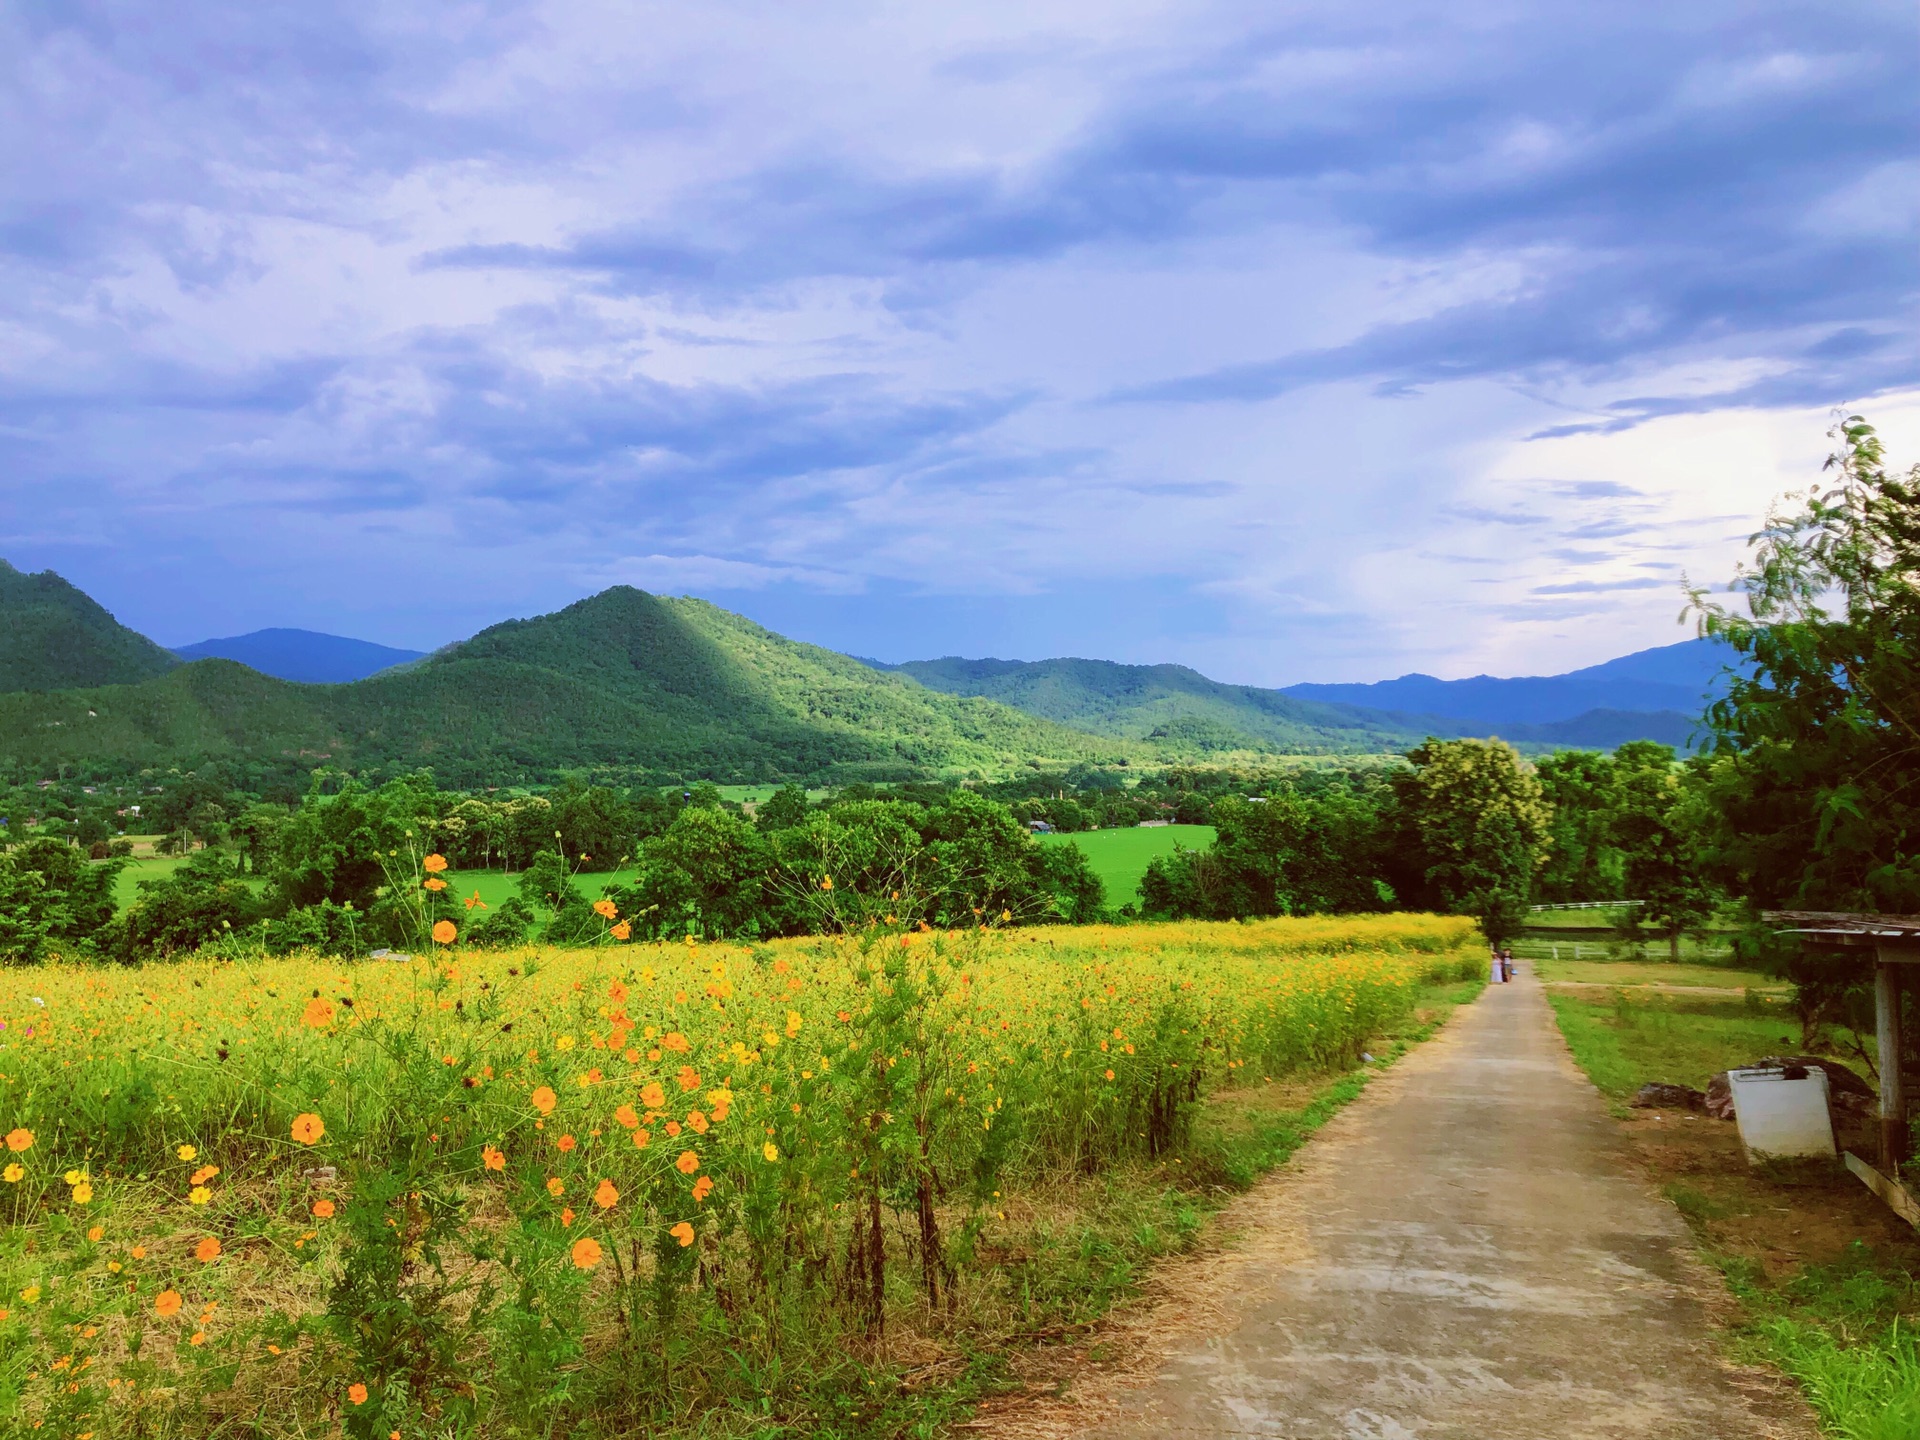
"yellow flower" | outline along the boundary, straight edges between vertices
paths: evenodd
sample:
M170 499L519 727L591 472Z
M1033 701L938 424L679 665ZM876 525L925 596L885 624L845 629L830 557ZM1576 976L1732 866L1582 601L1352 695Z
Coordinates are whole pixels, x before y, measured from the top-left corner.
M194 1187L189 1194L190 1203L197 1205L205 1205L209 1203L211 1198L211 1191L205 1185Z
M71 1194L73 1203L87 1205L93 1198L94 1193L91 1184L84 1180L73 1187Z
M763 1144L762 1149L763 1158L769 1163L778 1161L780 1151L773 1141L769 1140Z
M191 1162L197 1158L197 1148L190 1144L182 1144L177 1149L176 1153L179 1160L183 1162Z
M18 1183L25 1177L25 1168L17 1162L8 1164L0 1175L8 1183Z
M37 1303L41 1296L41 1287L37 1285L31 1285L20 1291L20 1298L27 1304L31 1305Z

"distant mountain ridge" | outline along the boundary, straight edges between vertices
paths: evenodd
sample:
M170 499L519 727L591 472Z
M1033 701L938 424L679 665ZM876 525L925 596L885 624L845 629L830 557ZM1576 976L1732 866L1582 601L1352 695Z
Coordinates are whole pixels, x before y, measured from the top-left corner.
M1397 737L1495 735L1524 746L1608 748L1638 738L1684 747L1693 735L1715 677L1736 657L1722 641L1694 640L1631 655L1561 676L1506 679L1484 676L1452 682L1418 674L1373 684L1302 684L1279 689L1224 684L1178 664L1145 666L1078 658L1025 661L952 658L877 665L948 693L986 698L1093 733L1135 741L1175 740L1203 750L1294 749L1308 736L1332 731L1368 741Z
M297 683L326 684L349 683L425 657L425 652L393 648L372 642L294 628L267 628L241 635L174 647L172 653L184 660L222 658L245 664L265 675Z
M141 634L122 625L97 602L52 571L26 574L0 559L0 655L0 691L51 691L76 687L141 682L164 674L180 664L174 656Z
M1646 713L1670 712L1698 717L1723 675L1738 662L1737 653L1721 639L1697 638L1632 654L1556 676L1499 678L1485 675L1450 681L1416 673L1369 684L1299 684L1286 687L1283 693L1305 699L1450 718L1480 724L1549 724L1573 719L1594 710Z

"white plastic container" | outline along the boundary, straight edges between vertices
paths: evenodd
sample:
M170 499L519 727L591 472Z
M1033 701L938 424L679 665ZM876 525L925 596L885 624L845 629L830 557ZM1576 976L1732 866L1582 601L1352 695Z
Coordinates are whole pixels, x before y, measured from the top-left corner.
M1730 1070L1729 1079L1739 1132L1751 1164L1764 1159L1814 1156L1835 1157L1836 1151L1829 1108L1827 1075L1821 1069L1809 1067L1802 1078L1787 1079L1785 1070L1775 1068Z

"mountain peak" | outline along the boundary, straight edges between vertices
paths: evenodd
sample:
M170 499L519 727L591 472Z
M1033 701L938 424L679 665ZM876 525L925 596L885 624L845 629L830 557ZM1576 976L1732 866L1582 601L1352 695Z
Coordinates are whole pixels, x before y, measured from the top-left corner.
M49 691L69 688L139 682L162 674L179 664L172 655L142 635L120 624L104 607L52 570L27 573L0 559L0 691Z

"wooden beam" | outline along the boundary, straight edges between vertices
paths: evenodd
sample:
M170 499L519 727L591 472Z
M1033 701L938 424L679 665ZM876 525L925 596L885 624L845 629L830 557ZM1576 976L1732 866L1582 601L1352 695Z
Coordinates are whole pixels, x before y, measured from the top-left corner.
M1886 1174L1897 1175L1900 1164L1905 1160L1908 1140L1903 1079L1901 1072L1902 1046L1901 1008L1902 990L1895 965L1883 959L1876 964L1875 979L1877 1062L1879 1081L1879 1162Z
M1920 1201L1899 1182L1891 1179L1849 1151L1843 1156L1847 1167L1897 1214L1915 1228L1920 1230Z

